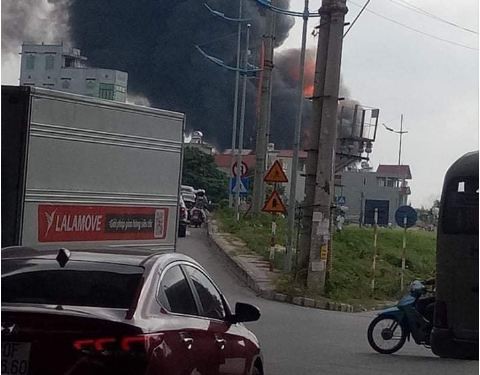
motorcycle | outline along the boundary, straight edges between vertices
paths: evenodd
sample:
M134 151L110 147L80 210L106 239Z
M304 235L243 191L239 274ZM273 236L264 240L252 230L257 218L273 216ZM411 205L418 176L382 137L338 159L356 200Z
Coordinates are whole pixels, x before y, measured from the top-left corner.
M204 221L204 213L202 209L197 207L195 207L191 209L190 214L190 224L194 226L195 226L195 228L201 227Z
M396 352L402 348L408 338L413 337L416 344L430 348L430 335L433 325L433 309L435 297L431 296L424 298L420 298L427 293L426 285L433 285L432 281L423 282L416 280L411 283L408 294L399 301L396 306L388 308L382 311L370 324L367 331L367 336L370 346L376 351L382 354L391 354Z

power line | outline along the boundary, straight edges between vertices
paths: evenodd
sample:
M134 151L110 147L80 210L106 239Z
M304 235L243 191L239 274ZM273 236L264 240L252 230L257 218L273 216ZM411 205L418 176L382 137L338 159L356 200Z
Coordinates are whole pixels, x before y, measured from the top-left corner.
M379 17L396 24L410 30L437 40L454 45L468 49L478 51L478 48L471 47L460 43L439 37L422 31L404 24L400 22L385 16L369 9L365 9L369 12ZM363 7L362 6L350 0L349 1L349 3L359 7Z
M402 0L388 0L391 2L410 10L423 15L444 23L463 30L474 34L478 35L478 31L470 29L440 17L434 14L416 6L406 1Z
M359 18L370 2L372 0L367 0L367 1L362 8L353 21L349 27L345 32L343 36L343 38L347 35L350 30L354 25Z

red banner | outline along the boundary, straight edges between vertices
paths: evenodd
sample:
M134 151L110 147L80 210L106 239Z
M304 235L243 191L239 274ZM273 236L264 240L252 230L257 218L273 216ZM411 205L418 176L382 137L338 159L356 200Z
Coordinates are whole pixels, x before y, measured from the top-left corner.
M38 205L38 242L88 241L119 240L144 240L165 239L168 225L168 208L163 208L128 206L92 206L70 205Z

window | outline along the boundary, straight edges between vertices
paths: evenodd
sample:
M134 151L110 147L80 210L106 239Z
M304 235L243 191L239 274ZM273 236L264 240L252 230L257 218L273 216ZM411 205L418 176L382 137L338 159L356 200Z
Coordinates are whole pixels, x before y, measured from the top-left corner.
M1 286L2 302L82 306L117 308L129 308L133 301L143 273L143 268L135 266L104 264L91 262L71 261L64 268L60 268L55 260L2 260L2 281Z
M386 186L389 187L396 187L396 179L392 178L387 178L386 181Z
M186 269L188 274L191 279L198 294L203 309L202 316L217 319L225 319L225 311L221 296L217 289L203 273L197 269L187 265Z
M48 70L52 70L54 69L54 65L55 57L52 55L46 55L45 60L45 69Z
M103 99L113 100L114 98L114 85L112 84L102 84L101 82L99 89L99 97Z
M66 68L70 67L74 67L75 59L72 57L65 57L65 66Z
M86 81L86 87L88 90L92 90L96 88L96 80L91 78L87 78Z
M33 55L27 55L26 58L26 69L31 70L33 70L35 66L35 56Z
M442 202L442 229L444 233L451 234L478 234L479 227L478 216L478 179L474 177L451 180L447 187L445 195L445 202Z
M179 266L175 266L166 271L161 283L159 297L162 304L168 310L175 313L194 315L198 315L198 311L189 285L182 271Z

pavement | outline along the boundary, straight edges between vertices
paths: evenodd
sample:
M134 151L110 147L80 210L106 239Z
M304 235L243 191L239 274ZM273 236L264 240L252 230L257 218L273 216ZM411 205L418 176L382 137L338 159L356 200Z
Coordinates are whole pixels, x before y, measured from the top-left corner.
M209 219L207 227L207 233L211 246L215 247L218 251L232 267L236 274L259 296L264 298L306 307L337 311L348 312L361 311L351 305L337 302L326 299L315 299L298 296L291 296L284 294L275 292L275 280L282 273L277 270L270 271L270 263L260 256L249 250L246 244L241 240L229 233L220 232L217 222L213 219Z

